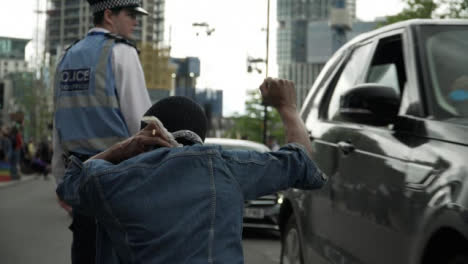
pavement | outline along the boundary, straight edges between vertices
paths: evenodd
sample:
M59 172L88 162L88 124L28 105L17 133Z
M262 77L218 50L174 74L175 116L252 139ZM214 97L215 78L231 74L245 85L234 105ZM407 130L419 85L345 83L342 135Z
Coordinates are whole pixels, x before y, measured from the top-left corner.
M67 228L71 223L71 219L67 213L59 206L55 192L55 181L51 179L47 181L35 174L24 174L21 181L10 184L0 188L0 264L71 264L70 246L72 239L72 234Z
M10 186L12 186L20 183L37 179L40 177L42 177L42 175L38 174L24 174L22 175L21 175L20 179L16 180L12 180L4 182L0 182L0 189L3 188ZM51 177L50 176L49 174L49 180Z

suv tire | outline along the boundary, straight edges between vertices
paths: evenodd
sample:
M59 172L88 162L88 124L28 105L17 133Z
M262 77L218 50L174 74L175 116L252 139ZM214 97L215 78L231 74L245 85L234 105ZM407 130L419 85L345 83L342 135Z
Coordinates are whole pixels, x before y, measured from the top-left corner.
M304 262L302 258L302 246L299 235L299 231L297 225L296 220L294 215L289 217L289 218L284 231L282 235L281 260L281 264L303 264Z

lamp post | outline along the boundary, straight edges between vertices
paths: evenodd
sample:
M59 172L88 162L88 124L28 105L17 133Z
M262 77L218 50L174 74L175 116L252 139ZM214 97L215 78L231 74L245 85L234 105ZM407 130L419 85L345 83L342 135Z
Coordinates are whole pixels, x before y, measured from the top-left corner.
M269 66L268 68L269 62L269 28L270 22L269 24L270 18L270 0L267 0L267 16L266 39L266 55L265 59L248 57L247 60L248 67L247 68L247 72L251 72L255 69L258 73L262 73L261 69L260 69L255 65L258 63L265 63L265 78L267 78L269 74ZM268 106L263 102L261 103L264 105L263 128L263 143L267 145L267 136L268 114Z
M34 59L35 75L33 78L33 86L31 90L31 104L27 106L29 112L30 120L29 136L37 140L44 134L48 132L45 129L45 125L47 118L42 115L47 107L48 105L46 96L44 96L45 92L44 78L45 78L44 74L45 46L44 42L44 50L41 57L39 54L39 47L40 39L39 41L40 30L39 26L41 17L46 14L46 11L42 9L41 2L44 3L44 0L36 0L36 8L33 12L36 14L35 37L35 57Z
M267 0L267 19L266 38L266 53L265 62L266 68L265 73L266 79L268 76L269 54L269 35L270 15L270 0ZM264 127L263 136L263 143L267 145L267 134L268 114L268 107L263 101L264 107L264 118L263 123Z
M36 3L36 8L34 11L35 15L36 13L36 18L35 37L35 67L38 67L39 65L39 69L44 65L40 64L44 62L44 54L43 56L40 60L39 55L39 35L40 29L39 31L40 20L40 16L46 14L46 10L41 10L40 0L37 0ZM41 60L42 58L42 62Z

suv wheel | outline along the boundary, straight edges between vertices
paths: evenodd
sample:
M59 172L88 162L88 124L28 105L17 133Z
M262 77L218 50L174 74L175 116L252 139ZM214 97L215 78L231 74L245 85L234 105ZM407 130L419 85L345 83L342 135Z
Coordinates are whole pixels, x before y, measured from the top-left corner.
M302 247L297 226L294 215L289 218L282 236L281 259L281 264L303 264L302 257Z

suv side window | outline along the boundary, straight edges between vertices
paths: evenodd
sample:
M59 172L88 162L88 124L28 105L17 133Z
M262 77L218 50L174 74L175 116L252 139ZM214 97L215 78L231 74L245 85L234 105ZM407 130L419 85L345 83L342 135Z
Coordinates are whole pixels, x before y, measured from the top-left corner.
M328 113L328 119L338 119L339 113L339 106L341 95L357 84L357 82L361 80L365 70L366 64L372 50L372 43L368 43L354 49L354 50L339 77L338 81L337 81L329 104Z
M369 72L366 79L366 83L378 83L395 89L399 95L402 92L407 80L403 52L402 35L396 35L389 37L380 40L370 66Z

